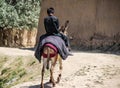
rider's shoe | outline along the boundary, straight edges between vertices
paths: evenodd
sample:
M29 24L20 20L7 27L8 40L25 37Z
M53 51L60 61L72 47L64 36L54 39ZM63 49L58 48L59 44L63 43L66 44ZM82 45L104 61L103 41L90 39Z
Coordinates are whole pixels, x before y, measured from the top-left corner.
M71 48L69 47L67 47L68 51L68 55L70 56L74 56L73 55L71 52Z
M70 51L68 54L69 56L73 56L73 55Z

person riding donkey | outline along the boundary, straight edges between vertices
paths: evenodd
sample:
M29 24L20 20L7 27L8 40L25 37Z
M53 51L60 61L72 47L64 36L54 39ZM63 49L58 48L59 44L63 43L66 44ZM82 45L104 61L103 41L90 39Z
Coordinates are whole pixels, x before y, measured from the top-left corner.
M51 35L55 35L60 37L65 41L65 45L69 48L70 48L69 40L68 40L67 36L66 36L63 34L59 32L59 21L57 17L55 16L54 15L54 8L51 7L47 9L47 13L48 15L44 20L44 24L46 32L46 34L42 35L40 38L41 40L45 38L47 36Z
M59 28L59 22L58 18L54 15L54 9L55 8L51 7L47 9L47 12L48 16L44 18L44 25L46 33L47 34L42 34L44 35L40 36L39 41L40 44L41 42L41 41L47 37L52 35L57 36L59 36L61 39L62 37L62 39L64 42L69 51L69 55L73 55L70 53L71 48L70 47L69 38L68 40L67 36L63 35L65 34L60 33Z

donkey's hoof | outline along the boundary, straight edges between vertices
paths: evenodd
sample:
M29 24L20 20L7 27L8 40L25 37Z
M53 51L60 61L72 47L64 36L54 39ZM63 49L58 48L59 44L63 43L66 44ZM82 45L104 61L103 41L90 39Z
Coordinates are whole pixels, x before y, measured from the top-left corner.
M42 84L41 83L40 88L44 88L44 85Z
M60 78L58 76L56 83L59 83L60 82Z
M55 85L57 84L53 83L53 87L55 87Z
M60 81L56 81L57 85Z
M49 83L52 83L52 80L50 78Z
M61 73L57 79L56 83L59 83L61 78Z

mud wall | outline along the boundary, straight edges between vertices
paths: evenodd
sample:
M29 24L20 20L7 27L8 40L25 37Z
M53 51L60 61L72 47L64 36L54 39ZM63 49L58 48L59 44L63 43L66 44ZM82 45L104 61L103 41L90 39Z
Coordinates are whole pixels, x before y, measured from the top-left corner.
M25 30L11 29L0 29L0 46L13 47L34 47L36 42L37 29L36 31L36 29L30 30Z
M38 43L38 39L41 34L45 33L43 21L45 16L47 16L46 11L47 8L50 7L54 7L55 9L55 14L59 19L61 25L67 20L71 21L70 22L70 25L68 30L69 34L69 35L73 37L73 39L71 42L72 47L76 47L82 49L96 49L109 50L113 47L116 47L115 51L116 50L120 50L120 0L43 0L41 6L41 10L38 29L37 41Z

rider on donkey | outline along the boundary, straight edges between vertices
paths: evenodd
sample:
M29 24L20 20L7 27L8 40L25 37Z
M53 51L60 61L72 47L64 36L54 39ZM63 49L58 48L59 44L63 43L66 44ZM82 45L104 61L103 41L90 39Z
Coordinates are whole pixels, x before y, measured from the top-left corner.
M47 9L47 13L48 15L44 20L44 24L46 32L46 34L42 34L44 35L40 36L39 43L37 49L35 53L36 58L42 59L39 57L39 47L43 46L42 45L41 42L42 44L42 40L49 36L58 36L64 40L62 41L64 41L66 46L68 49L69 50L70 50L70 46L69 41L67 37L68 36L66 36L63 34L59 32L59 21L57 17L55 16L54 15L54 8L51 7ZM68 54L68 55L72 55L69 51Z
M59 21L57 17L55 16L54 15L54 8L51 7L47 9L47 13L48 15L44 20L44 24L46 32L46 34L42 35L40 38L41 42L42 40L43 39L47 36L51 35L55 35L61 37L64 41L66 46L70 49L70 46L69 41L67 37L68 36L66 36L63 34L59 32Z

